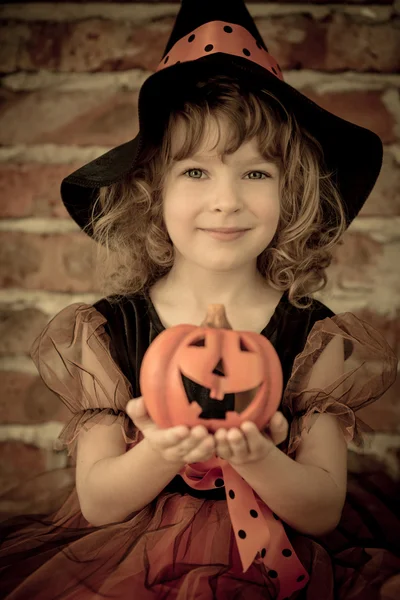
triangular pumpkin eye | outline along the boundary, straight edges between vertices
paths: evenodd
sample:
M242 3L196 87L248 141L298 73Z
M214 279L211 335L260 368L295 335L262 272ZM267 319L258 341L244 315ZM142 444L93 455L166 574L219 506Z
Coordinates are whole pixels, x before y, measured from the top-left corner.
M213 369L213 374L217 375L222 377L225 376L225 369L224 364L222 358L217 364L214 370Z
M205 347L205 338L202 338L189 344L189 346L204 347Z
M247 346L247 344L246 346L244 342L240 337L240 350L245 352L249 352L251 351Z

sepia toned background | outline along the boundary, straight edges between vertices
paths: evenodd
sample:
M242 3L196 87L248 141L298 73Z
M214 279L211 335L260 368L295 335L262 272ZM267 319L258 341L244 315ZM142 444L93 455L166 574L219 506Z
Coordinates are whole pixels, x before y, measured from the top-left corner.
M93 302L100 297L93 274L93 242L81 232L63 208L59 194L60 182L67 174L116 145L132 139L137 133L137 98L140 85L157 67L179 7L179 2L114 2L102 0L95 2L10 2L0 6L0 366L0 519L20 513L51 511L65 497L74 481L74 471L64 452L53 452L53 443L68 418L68 411L42 383L29 356L30 345L53 315L74 301ZM400 357L400 2L383 1L350 1L331 4L320 2L246 2L270 51L283 69L286 81L332 112L377 132L385 146L383 169L374 191L335 253L335 260L328 270L329 287L317 296L335 312L351 311L380 330ZM364 454L349 445L349 467L352 472L381 473L386 486L400 482L400 386L398 380L381 400L357 414L376 430Z

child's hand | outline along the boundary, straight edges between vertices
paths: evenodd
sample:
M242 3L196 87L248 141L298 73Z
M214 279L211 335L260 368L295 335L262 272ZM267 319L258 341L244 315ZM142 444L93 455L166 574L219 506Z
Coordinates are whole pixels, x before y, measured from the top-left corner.
M249 421L242 423L240 429L236 428L226 429L219 429L214 435L216 442L216 452L218 456L226 460L233 465L242 465L262 460L267 456L273 447L283 442L288 435L289 427L287 420L281 412L277 411L269 422L270 436L265 434L261 433L255 424Z
M191 429L184 425L162 429L157 426L148 414L142 398L141 397L128 401L126 408L127 413L137 427L143 434L153 448L159 452L161 457L168 462L176 463L178 467L197 462L204 462L215 456L215 442L214 438L203 425L199 425Z

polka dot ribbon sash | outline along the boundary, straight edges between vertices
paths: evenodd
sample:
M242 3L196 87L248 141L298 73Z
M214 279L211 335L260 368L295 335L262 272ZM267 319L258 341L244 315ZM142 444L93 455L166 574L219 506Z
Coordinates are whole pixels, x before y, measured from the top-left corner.
M179 40L162 60L155 71L159 71L175 64L195 60L211 54L220 52L245 58L261 66L278 78L283 81L283 75L277 62L252 35L249 31L242 26L221 21L212 21L204 24Z
M277 600L286 600L295 592L305 587L309 580L309 575L299 560L288 538L279 517L272 512L245 481L226 460L217 457L205 463L193 463L182 468L179 473L186 483L193 488L203 490L214 489L225 485L228 509L243 569L245 573L259 553L268 570L269 577L276 578L279 583L279 594ZM211 464L215 465L208 469L203 468Z

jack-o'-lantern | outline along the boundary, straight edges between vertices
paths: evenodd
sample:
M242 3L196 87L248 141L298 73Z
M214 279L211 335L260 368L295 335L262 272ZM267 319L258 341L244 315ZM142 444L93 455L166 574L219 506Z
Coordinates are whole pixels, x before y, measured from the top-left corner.
M221 427L228 429L239 426L245 421L253 421L261 431L279 407L282 390L283 380L280 361L271 343L259 333L233 330L227 320L223 305L209 305L206 318L200 326L180 325L167 329L157 336L148 349L143 359L140 375L141 393L149 415L158 426L166 428L182 424L191 427L203 424L211 434ZM207 461L183 465L179 472L186 484L196 490L211 490L225 485L227 505L243 570L245 573L259 553L263 560L266 553L269 573L280 573L285 589L281 588L280 598L284 598L293 578L308 578L308 574L300 562L280 520L256 494L253 489L228 461L218 456L214 456ZM201 398L191 400L186 393L185 380L208 390L206 402L202 404ZM234 410L227 410L224 396L235 394Z
M228 428L239 427L243 421L252 421L262 430L279 407L282 390L282 371L279 359L271 343L263 336L254 332L233 330L227 319L223 305L210 305L205 319L200 326L184 324L171 327L159 334L149 347L143 358L140 375L141 392L149 415L158 426L165 428L181 425L192 427L202 424L213 434L220 427ZM208 390L205 399L189 399L184 382L200 386Z

